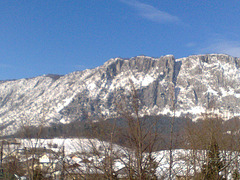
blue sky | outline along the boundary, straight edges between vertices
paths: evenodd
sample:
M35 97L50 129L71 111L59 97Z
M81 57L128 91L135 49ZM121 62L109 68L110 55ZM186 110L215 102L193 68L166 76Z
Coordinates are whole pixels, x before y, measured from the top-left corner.
M240 0L212 0L210 1L176 0L68 0L2 0L0 2L0 80L27 78L45 74L66 74L75 71L99 66L111 58L118 57L131 57L139 55L145 55L155 57L172 54L177 58L185 57L194 54L217 53L223 53L238 57L240 57Z

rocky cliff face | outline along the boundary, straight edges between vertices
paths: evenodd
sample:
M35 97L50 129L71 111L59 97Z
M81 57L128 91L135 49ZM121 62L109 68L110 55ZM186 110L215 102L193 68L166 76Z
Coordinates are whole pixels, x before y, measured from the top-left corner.
M177 107L178 105L178 111L181 112L189 111L191 113L196 113L205 112L207 108L208 110L214 109L218 113L225 117L229 116L238 115L240 111L239 107L240 99L240 70L239 72L240 59L225 55L218 55L214 54L212 55L204 55L192 56L184 58L177 60L182 62L180 73L177 78L176 88L180 89L179 90L178 99Z
M226 116L240 113L239 102L240 104L240 75L239 73L240 59L226 55L216 54L209 55L199 55L176 59L171 55L158 58L154 58L143 56L139 56L128 59L115 58L108 61L103 65L94 69L89 69L79 72L74 72L65 76L51 75L46 75L37 77L30 79L23 79L11 81L0 81L0 118L2 126L2 134L10 134L17 130L21 125L37 125L41 123L48 125L53 122L58 123L67 123L76 119L85 120L87 119L96 120L100 117L110 117L116 115L116 103L124 92L127 96L131 88L130 82L132 81L138 92L142 104L141 109L142 113L151 115L172 113L173 104L175 104L176 114L180 116L188 113L194 117L199 115L209 109L213 108L220 114Z

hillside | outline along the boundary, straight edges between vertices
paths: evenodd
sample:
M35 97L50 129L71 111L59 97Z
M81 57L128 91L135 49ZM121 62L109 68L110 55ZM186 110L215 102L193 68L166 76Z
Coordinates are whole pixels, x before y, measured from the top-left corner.
M130 82L133 82L134 86L137 90L141 101L141 113L147 115L171 115L173 104L175 101L176 116L182 116L187 115L193 118L198 117L207 110L213 110L224 118L229 118L240 113L240 109L238 105L240 102L240 76L239 71L240 59L221 54L211 54L209 55L197 55L176 59L171 55L155 58L144 56L139 56L127 59L119 58L111 59L99 67L82 71L77 71L63 76L55 75L45 75L33 78L0 82L0 116L3 135L15 133L22 125L49 125L52 123L68 123L77 120L83 121L90 120L94 121L105 118L117 117L117 109L116 105L121 99L122 95L129 96L129 92L131 88Z

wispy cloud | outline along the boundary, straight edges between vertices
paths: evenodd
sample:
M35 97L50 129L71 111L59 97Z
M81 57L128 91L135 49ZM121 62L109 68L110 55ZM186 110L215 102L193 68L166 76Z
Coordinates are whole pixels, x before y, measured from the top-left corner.
M240 57L240 41L235 41L223 39L218 39L208 43L205 47L200 50L201 53L216 53L227 54L236 57Z
M180 23L181 21L178 17L170 14L166 12L160 10L150 5L134 0L119 0L122 2L132 7L137 11L138 15L146 19L150 20L154 22L161 23Z

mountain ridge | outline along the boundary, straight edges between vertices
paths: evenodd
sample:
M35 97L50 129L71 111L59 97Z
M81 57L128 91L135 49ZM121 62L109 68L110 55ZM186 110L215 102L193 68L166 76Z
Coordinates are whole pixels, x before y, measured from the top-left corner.
M113 58L106 62L101 66L91 69L87 69L83 71L77 71L64 75L45 75L27 79L22 79L11 81L5 81L0 83L0 118L2 125L9 124L2 132L4 134L10 134L20 127L26 124L32 125L56 123L68 123L75 120L84 120L88 119L95 120L102 118L112 117L117 115L116 102L121 101L121 95L125 94L128 98L131 87L130 78L138 92L141 103L141 113L149 115L166 114L172 115L172 110L173 102L175 102L175 110L177 116L189 114L193 118L198 117L208 109L214 109L216 113L225 116L228 111L228 116L232 116L240 114L240 109L238 105L240 102L240 73L239 69L240 65L240 59L228 55L220 54L210 54L208 55L194 55L187 57L175 59L173 55L168 55L158 58L154 58L146 56L138 56L131 58Z

